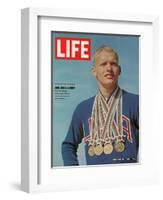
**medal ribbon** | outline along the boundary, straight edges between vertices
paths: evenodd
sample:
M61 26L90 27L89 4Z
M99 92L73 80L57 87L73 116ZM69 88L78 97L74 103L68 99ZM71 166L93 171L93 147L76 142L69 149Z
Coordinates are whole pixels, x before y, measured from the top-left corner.
M95 143L105 142L110 141L116 138L121 135L123 135L122 118L122 92L120 88L118 87L117 87L111 96L107 105L106 100L105 100L101 93L98 94L95 98L95 99L92 111L92 122L93 120L92 130L90 134L91 136L91 141L93 141L93 145ZM115 117L116 115L116 119L118 126L118 128L115 124Z

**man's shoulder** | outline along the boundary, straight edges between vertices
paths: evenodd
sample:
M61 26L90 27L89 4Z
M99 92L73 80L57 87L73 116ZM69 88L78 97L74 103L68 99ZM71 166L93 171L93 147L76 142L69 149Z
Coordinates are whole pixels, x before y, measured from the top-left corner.
M139 95L137 94L132 93L127 91L123 89L122 90L123 96L127 96L135 98L139 97Z
M133 101L135 101L139 102L139 95L137 94L132 93L125 90L122 90L122 91L123 98Z
M82 108L88 106L92 106L94 102L95 96L93 96L89 98L82 101L78 104L78 107Z
M82 112L84 115L86 110L87 112L90 111L91 112L93 105L95 97L94 95L93 97L86 99L82 101L77 105L75 110L74 113L76 115L80 114L81 117Z

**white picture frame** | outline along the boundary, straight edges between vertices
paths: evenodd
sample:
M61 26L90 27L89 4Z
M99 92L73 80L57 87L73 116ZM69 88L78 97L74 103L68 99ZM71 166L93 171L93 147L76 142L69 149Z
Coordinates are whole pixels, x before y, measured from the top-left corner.
M99 12L93 12L74 10L59 10L43 8L26 8L22 10L21 33L21 48L21 64L22 68L21 77L21 95L22 99L21 116L21 184L22 190L27 192L48 191L53 191L77 189L89 189L114 187L132 185L156 184L159 180L159 156L157 143L153 143L153 138L159 138L159 131L157 125L157 120L155 117L155 110L153 106L150 107L151 116L149 116L149 105L156 105L158 94L157 88L158 56L158 16L146 16ZM106 24L112 26L112 33L131 34L142 35L140 53L140 90L141 96L140 100L141 130L144 134L141 134L140 143L140 163L131 166L126 164L113 166L72 167L53 169L51 166L51 135L49 122L51 118L50 111L52 105L49 105L50 91L50 71L51 65L47 68L41 66L50 65L49 55L51 50L49 45L50 37L42 43L42 40L48 36L51 30L56 31L97 32L97 25L102 29L98 32L104 33L108 33L108 29L103 28ZM155 90L155 96L150 97L151 92L151 88ZM153 77L153 70L155 71L154 84L150 81ZM41 50L42 45L49 51ZM148 66L148 76L146 76L147 70L146 66ZM45 59L40 61L40 57ZM48 103L48 108L44 108Z

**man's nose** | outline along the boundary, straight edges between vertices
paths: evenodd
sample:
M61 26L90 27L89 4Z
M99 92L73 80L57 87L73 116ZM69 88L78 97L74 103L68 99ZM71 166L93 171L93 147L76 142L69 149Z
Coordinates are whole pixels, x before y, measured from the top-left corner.
M110 62L107 62L106 67L107 70L112 70L112 66Z

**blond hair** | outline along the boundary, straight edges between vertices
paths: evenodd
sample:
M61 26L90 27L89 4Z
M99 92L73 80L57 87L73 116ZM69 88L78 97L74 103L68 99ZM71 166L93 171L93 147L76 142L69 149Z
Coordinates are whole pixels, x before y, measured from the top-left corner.
M118 54L112 47L108 46L101 46L100 48L96 49L96 50L93 56L93 64L95 67L95 63L97 58L102 51L105 51L109 53L112 53L115 57L118 63L119 58Z

